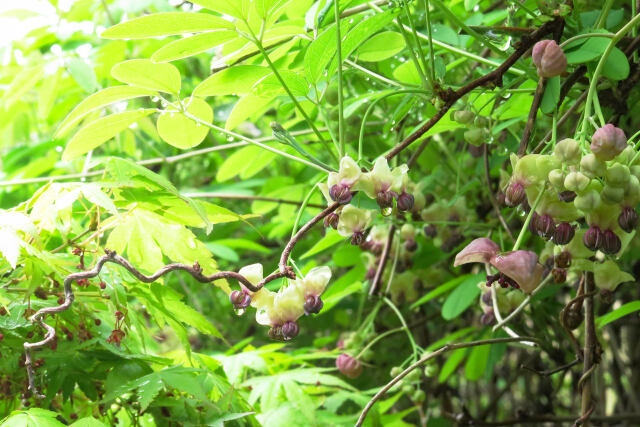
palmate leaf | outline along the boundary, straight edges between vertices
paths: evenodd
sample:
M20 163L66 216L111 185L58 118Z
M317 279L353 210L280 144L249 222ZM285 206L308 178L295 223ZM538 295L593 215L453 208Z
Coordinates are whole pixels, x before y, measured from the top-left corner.
M0 427L61 427L65 425L56 419L57 415L55 412L39 408L32 408L26 411L14 411L0 423Z

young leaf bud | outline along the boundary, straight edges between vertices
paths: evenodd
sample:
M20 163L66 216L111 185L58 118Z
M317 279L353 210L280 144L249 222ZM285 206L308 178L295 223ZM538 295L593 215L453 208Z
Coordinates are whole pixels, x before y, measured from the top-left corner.
M605 161L612 160L626 148L627 144L627 139L623 131L611 124L607 124L597 130L592 137L592 141L590 146L591 150L598 159Z
M532 59L535 66L536 66L538 75L546 78L558 76L565 72L567 65L567 59L561 47L553 40L542 40L535 44L532 50Z

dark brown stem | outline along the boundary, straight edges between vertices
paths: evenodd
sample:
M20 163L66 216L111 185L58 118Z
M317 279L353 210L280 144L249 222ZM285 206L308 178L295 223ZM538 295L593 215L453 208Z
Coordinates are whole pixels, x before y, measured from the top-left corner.
M537 114L546 84L546 79L541 77L538 82L531 106L526 124L522 135L518 151L518 157L523 157L526 153L529 141L536 119Z
M483 150L485 177L487 185L487 189L489 194L490 201L496 214L498 217L500 222L512 241L515 241L514 237L507 223L501 212L496 199L491 188L490 172L489 163L488 149L488 144L484 144Z
M585 293L588 296L584 299L585 319L585 334L584 349L583 374L578 385L582 385L581 390L581 417L576 423L580 422L584 427L589 427L589 417L593 411L592 390L593 385L591 376L597 366L596 353L596 338L594 308L593 294L595 291L595 284L593 272L586 272Z
M438 112L426 123L410 135L403 141L385 155L388 160L394 157L411 144L417 140L434 126L458 100L473 90L484 85L493 84L497 86L501 86L503 76L517 61L522 56L538 41L547 35L555 32L557 27L563 25L563 21L560 17L546 23L529 35L524 37L518 44L516 49L502 64L493 71L469 83L456 91L449 90L447 91L441 90L440 96L445 102Z
M579 363L581 359L577 358L572 361L568 363L549 370L541 371L522 365L522 368L541 376L550 376L556 373L564 371L569 369Z
M376 291L381 280L388 259L394 236L395 228L394 224L391 224L389 231L388 237L380 257L379 263L375 274L372 280L371 285L369 291L369 295L373 295Z

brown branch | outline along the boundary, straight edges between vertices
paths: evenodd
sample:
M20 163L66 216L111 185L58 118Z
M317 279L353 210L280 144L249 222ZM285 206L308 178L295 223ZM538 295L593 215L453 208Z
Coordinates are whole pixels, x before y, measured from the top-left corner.
M367 414L376 402L392 387L412 371L424 364L428 361L446 352L458 349L492 344L514 342L540 342L539 338L531 337L508 337L506 338L499 338L453 344L448 344L428 354L408 367L388 383L379 391L373 397L366 405L359 417L355 426L358 427L362 426Z
M484 144L483 153L484 161L485 177L487 184L487 188L491 204L495 212L498 217L500 222L512 241L515 241L514 237L506 221L501 212L496 199L491 188L490 173L488 153L488 144Z
M531 134L536 121L537 114L546 85L546 78L540 78L538 82L524 130L521 139L518 151L518 157L525 156Z
M589 417L593 411L592 392L593 383L591 377L597 365L596 354L597 337L596 339L593 292L595 291L595 285L594 274L587 271L585 283L585 295L589 295L584 299L585 319L585 335L584 348L583 375L579 382L579 386L582 385L581 390L582 395L581 402L581 418L575 423L589 427Z
M491 72L469 83L456 91L448 90L449 91L440 90L440 96L445 102L438 112L426 123L393 148L385 157L389 160L397 155L431 129L460 98L477 88L489 84L502 85L502 77L518 60L522 56L537 42L547 35L555 32L557 27L563 25L563 20L557 17L555 20L547 22L528 36L523 37L521 41L517 44L517 48L500 66Z
M559 372L566 371L580 362L579 357L570 362L552 369L543 371L539 371L530 367L523 365L520 367L529 371L541 376L550 376L554 374Z
M395 230L394 224L391 224L389 231L388 237L380 257L379 264L371 284L369 291L369 295L373 295L375 293L380 282L388 259L394 236Z

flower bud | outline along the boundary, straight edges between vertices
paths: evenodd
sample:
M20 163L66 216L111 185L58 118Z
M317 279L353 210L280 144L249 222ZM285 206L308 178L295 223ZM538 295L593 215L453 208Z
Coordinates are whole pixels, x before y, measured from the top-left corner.
M567 203L573 202L575 199L577 195L575 192L571 191L563 191L557 194L560 201Z
M572 225L567 222L561 222L556 228L553 238L554 243L558 245L565 245L569 243L573 238L575 234L575 231Z
M583 236L583 242L586 247L591 251L595 251L599 250L602 246L603 242L603 234L601 230L597 225L593 225L587 230Z
M345 353L342 353L336 360L336 366L340 372L349 378L354 379L361 375L363 368L362 364L356 359L352 357Z
M567 277L567 273L566 269L560 268L553 268L551 273L553 278L554 283L558 284L565 283Z
M632 175L639 179L640 179L640 165L636 164L630 166L630 171Z
M381 209L385 209L393 207L393 195L394 194L389 191L382 191L377 193L377 195L376 199L377 203Z
M567 268L571 265L572 257L571 253L567 250L563 251L559 254L554 257L555 265L560 268Z
M290 340L294 338L298 335L299 331L299 327L297 323L294 321L289 321L284 324L281 329L282 329L282 335L285 341L286 340Z
M415 199L413 195L403 191L397 198L397 204L398 210L403 211L409 211L413 208L415 201Z
M425 402L426 398L426 394L423 390L417 389L413 394L411 399L415 402L419 404L421 404Z
M492 309L488 309L486 312L481 315L480 319L480 323L485 326L488 326L494 323L495 319L495 317L494 313Z
M350 191L349 187L345 186L341 184L335 184L329 189L329 194L332 200L340 203L341 204L347 204L351 201L352 197L351 191Z
M432 224L427 224L429 225L425 225L425 227L423 229L425 236L432 239L436 237L437 235L437 230L436 226Z
M578 143L575 139L567 138L557 143L554 152L555 156L559 158L562 163L569 165L578 164L580 160L581 152L580 147Z
M599 207L601 203L601 196L597 191L593 190L589 190L582 194L577 196L574 200L574 206L578 209L587 212L591 211Z
M332 227L330 228L337 229L338 224L339 222L339 215L334 212L332 212L324 218L324 224L325 228Z
M414 252L416 250L418 246L415 240L408 240L406 241L405 242L405 246L406 250L410 252Z
M606 185L600 194L602 201L609 204L619 204L624 198L624 194L625 192L623 188L611 186L612 185Z
M627 139L623 131L611 124L607 124L600 128L593 134L590 148L597 158L604 161L612 160L626 148L627 144Z
M483 116L478 115L475 119L475 125L479 127L485 127L489 126L490 122L488 118Z
M539 236L546 240L550 239L554 236L556 228L555 222L551 216L544 214L546 215L538 216L536 223L536 231Z
M272 339L278 341L284 341L284 337L282 333L282 328L279 326L274 326L270 328L268 332L268 336Z
M454 111L451 116L452 116L452 120L458 123L463 124L467 124L473 121L474 117L475 116L473 112L468 110L460 110L458 111Z
M508 206L513 207L519 205L525 199L526 195L524 186L519 182L512 182L508 187L505 193L505 202Z
M475 129L470 129L464 132L464 139L472 145L477 146L481 146L485 141L486 133L484 129L478 128L473 128Z
M593 179L593 178L605 175L606 169L606 164L592 153L582 156L580 163L580 171L588 177Z
M620 187L624 188L629 182L630 178L630 172L629 168L625 165L619 163L615 163L607 168L605 175L606 182L610 185L616 187Z
M532 50L532 60L537 69L537 72L540 77L546 77L546 78L558 76L565 72L567 65L567 59L561 47L553 40L542 40L535 44Z
M631 233L637 227L639 219L638 213L636 212L634 208L626 206L622 208L622 212L620 214L618 218L618 223L621 229L627 233Z
M590 179L585 175L580 172L570 172L566 177L564 181L564 187L568 190L573 191L577 193L581 193L586 189L590 182Z
M492 305L492 295L490 291L486 291L488 292L483 293L481 297L482 301L485 305L490 306Z
M365 238L364 233L360 231L357 231L352 234L351 238L350 243L355 246L358 246L363 243Z
M619 252L621 248L621 240L611 229L604 231L603 235L602 244L601 248L602 252L606 254L613 255Z
M566 177L566 173L560 169L552 169L548 175L548 179L551 184L556 190L560 191L564 190L564 182Z
M309 295L305 300L304 306L304 310L306 315L314 314L318 314L321 310L323 306L323 302L320 296Z

